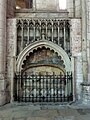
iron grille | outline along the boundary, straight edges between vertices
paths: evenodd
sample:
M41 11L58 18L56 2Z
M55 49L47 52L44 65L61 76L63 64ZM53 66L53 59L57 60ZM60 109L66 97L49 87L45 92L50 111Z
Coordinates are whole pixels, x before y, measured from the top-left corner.
M73 101L73 90L72 73L68 73L65 75L54 75L56 74L50 75L29 75L25 73L26 74L22 75L20 73L15 75L15 88L14 97L15 101L22 102L68 102Z

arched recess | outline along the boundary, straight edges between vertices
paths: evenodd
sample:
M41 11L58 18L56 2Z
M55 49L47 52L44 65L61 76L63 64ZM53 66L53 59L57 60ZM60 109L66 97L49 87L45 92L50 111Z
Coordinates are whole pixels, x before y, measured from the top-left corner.
M27 46L19 55L17 59L16 66L16 71L19 72L22 70L23 61L26 60L26 56L29 56L29 54L31 51L32 53L35 48L37 51L38 47L40 47L38 48L45 46L46 48L50 48L50 50L53 50L58 53L59 56L61 56L63 61L64 61L65 69L67 71L71 71L71 63L69 58L66 52L59 46L49 41L45 40L39 40L41 41L37 41Z

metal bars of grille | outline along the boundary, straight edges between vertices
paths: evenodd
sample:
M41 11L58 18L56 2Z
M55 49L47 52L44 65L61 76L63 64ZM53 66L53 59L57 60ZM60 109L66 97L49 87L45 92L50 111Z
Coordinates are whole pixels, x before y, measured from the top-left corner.
M26 74L22 75L21 74L15 75L15 84L16 84L14 97L15 99L15 101L24 102L66 102L73 101L73 87L72 74L68 73L65 75L53 75L55 74L51 75L30 75Z

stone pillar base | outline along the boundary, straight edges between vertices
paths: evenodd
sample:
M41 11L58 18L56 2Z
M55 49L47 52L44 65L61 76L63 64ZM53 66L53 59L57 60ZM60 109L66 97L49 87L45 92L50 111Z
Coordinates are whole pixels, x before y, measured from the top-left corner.
M82 82L84 83L81 83L81 100L83 104L87 104L90 105L90 83L86 82Z
M6 89L6 83L3 77L0 81L0 106L4 105L5 103L6 105L6 92L7 94ZM0 75L0 77L1 77L1 76Z
M4 105L6 102L6 96L4 92L2 91L0 91L0 106Z
M5 80L0 80L0 106L4 105L6 102L6 95L5 84Z

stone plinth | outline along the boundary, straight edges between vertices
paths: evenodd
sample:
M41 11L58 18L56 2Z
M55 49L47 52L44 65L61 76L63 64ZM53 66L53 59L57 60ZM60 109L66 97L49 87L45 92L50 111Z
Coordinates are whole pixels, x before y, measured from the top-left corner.
M90 83L86 82L83 82L81 85L81 99L83 104L89 104L90 106Z

